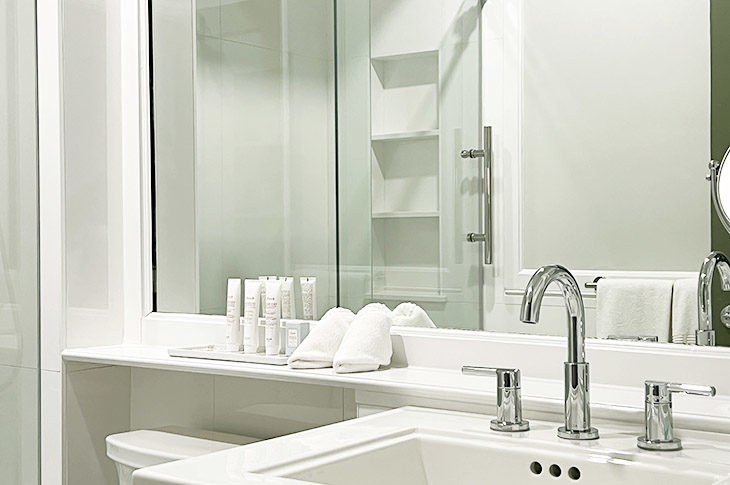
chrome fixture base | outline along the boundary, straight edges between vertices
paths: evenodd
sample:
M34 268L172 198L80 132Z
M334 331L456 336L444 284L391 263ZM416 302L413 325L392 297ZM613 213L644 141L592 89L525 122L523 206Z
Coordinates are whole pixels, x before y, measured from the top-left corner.
M715 330L698 330L694 333L696 333L696 345L701 346L715 346L716 342L715 337Z
M522 432L530 430L529 421L524 421L517 423L513 423L501 421L495 419L490 422L490 429L501 432Z
M669 441L653 440L649 440L644 436L638 436L637 439L637 446L642 449L654 451L675 451L682 449L681 439L675 438Z
M565 426L560 426L557 431L557 435L559 438L571 440L594 440L599 438L599 433L597 429L592 427L590 429L581 431L571 431L567 430Z

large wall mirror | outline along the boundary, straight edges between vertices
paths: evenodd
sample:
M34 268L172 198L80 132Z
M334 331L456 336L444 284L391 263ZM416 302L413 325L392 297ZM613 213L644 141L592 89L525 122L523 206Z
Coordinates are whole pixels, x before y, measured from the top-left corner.
M564 335L561 301L554 299L555 324L525 327L516 321L523 288L535 268L557 262L571 269L585 293L588 336L604 336L596 325L596 279L696 280L701 263L711 249L722 249L728 238L712 214L706 171L709 159L721 157L730 139L722 129L730 103L723 102L721 52L730 52L730 39L715 26L730 21L730 9L710 0L551 0L150 0L153 101L155 311L224 314L226 278L269 276L317 277L318 314L337 304L356 310L375 300L393 307L404 300L423 306L438 327ZM490 166L461 152L491 146ZM718 336L718 344L730 344L730 332ZM466 235L487 233L487 243ZM491 249L491 264L485 264L485 249Z

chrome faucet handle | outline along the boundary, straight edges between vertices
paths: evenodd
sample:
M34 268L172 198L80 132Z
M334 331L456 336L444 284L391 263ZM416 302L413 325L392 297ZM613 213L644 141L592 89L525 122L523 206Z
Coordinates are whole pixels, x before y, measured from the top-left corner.
M681 440L674 436L674 430L672 410L672 394L677 393L715 397L716 389L712 386L691 385L647 380L645 384L645 435L637 437L637 446L642 449L660 451L674 451L682 449Z
M469 375L496 375L497 379L497 415L496 419L492 420L490 426L492 430L504 432L516 432L529 430L529 421L522 419L521 390L521 383L520 370L512 368L496 368L472 366L462 366L462 374Z

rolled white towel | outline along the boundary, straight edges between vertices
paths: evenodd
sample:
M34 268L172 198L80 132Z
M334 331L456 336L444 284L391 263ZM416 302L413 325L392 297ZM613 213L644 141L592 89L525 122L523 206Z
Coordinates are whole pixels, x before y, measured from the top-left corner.
M391 311L385 304L376 302L365 305L358 311L358 315L371 312L380 312L385 313L389 315L392 313Z
M328 310L318 323L296 349L288 359L289 366L296 369L319 368L332 367L334 357L348 329L355 318L353 312L348 309L336 307Z
M405 302L398 305L392 312L393 326L401 326L418 327L435 328L436 326L424 310L419 305L409 302Z
M390 315L382 311L360 311L352 323L334 357L333 367L337 373L347 373L377 370L382 365L389 365L392 355L392 344L390 334L390 329L392 325L392 319Z
M696 341L696 331L698 328L698 281L696 277L692 278L676 280L673 285L671 331L672 343L695 345Z

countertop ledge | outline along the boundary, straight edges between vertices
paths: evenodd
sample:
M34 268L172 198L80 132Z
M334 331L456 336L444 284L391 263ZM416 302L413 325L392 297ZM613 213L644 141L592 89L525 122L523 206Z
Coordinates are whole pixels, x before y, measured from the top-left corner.
M495 378L462 375L459 369L447 369L420 367L389 367L377 371L349 374L336 374L332 368L320 369L292 369L288 367L168 356L168 347L144 345L118 345L110 346L68 349L62 352L63 362L121 366L291 382L340 387L356 390L397 394L495 406ZM676 396L673 408L676 428L730 433L730 396L719 394L713 399L694 396ZM643 423L643 388L606 385L593 382L591 388L591 409L594 420L633 423ZM528 419L534 414L563 415L563 381L522 377L523 408Z

